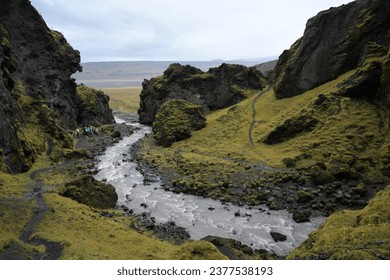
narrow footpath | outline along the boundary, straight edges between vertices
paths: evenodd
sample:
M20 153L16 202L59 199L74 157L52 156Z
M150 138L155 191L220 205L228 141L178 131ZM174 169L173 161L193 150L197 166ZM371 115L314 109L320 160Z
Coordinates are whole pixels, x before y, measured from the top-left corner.
M272 85L271 87L270 85L269 87L258 94L253 101L252 106L252 121L250 125L249 132L249 141L251 146L253 147L255 146L254 143L252 134L254 126L256 122L256 104L259 98L273 89Z

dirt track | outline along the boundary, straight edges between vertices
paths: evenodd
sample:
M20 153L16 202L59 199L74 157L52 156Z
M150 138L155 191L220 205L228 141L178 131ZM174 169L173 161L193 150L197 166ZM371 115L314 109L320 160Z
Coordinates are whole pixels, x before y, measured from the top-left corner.
M258 94L253 101L252 106L252 121L250 125L249 132L249 141L252 147L256 146L254 144L254 143L253 139L252 134L253 129L256 122L256 104L259 98L265 94L272 90L272 86L269 87Z

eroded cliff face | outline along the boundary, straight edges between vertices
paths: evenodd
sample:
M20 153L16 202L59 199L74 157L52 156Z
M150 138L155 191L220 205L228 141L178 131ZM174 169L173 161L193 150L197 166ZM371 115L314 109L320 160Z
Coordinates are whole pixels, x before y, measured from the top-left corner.
M214 110L224 108L238 103L246 97L246 91L251 89L256 90L263 89L266 85L265 78L262 73L254 68L248 68L244 66L224 64L216 68L211 68L208 72L204 72L199 69L188 65L172 64L164 73L164 75L144 81L141 96L141 102L139 112L140 122L144 124L152 124L157 113L162 105L167 101L171 99L182 99L203 106L208 110Z
M77 71L81 71L80 60L80 53L71 47L61 33L49 29L40 15L28 0L5 0L0 2L0 96L1 101L0 108L1 128L0 141L0 170L11 172L20 172L28 170L38 155L47 150L48 146L68 147L72 147L72 142L67 130L76 128L78 124L83 123L81 100L76 91L77 86L71 75ZM111 115L106 120L113 120L110 109L103 112ZM104 106L108 108L108 100L104 100Z
M296 42L290 49L282 54L275 70L275 90L277 98L284 98L299 95L318 86L335 79L342 74L359 67L365 66L374 57L379 58L387 54L390 38L390 2L385 0L359 0L349 4L322 12L308 21L303 37ZM379 68L379 78L382 72Z

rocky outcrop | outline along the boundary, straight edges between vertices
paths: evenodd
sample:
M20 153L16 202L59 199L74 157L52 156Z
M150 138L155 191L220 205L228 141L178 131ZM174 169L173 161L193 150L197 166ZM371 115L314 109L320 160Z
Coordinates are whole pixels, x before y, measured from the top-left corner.
M204 107L193 103L181 100L174 99L165 102L157 114L153 123L153 132L157 144L166 147L171 146L174 142L186 139L191 137L191 132L202 128L206 126L206 121Z
M164 73L163 75L143 82L143 89L141 93L141 103L138 111L141 123L151 125L154 119L161 106L168 100L173 99L179 99L188 101L203 106L208 110L215 110L230 106L235 104L246 98L245 90L250 89L259 90L265 88L265 79L261 72L252 67L251 69L244 66L223 64L219 67L215 68L211 68L208 72L204 72L199 69L188 65L172 64Z
M360 0L322 12L308 21L303 37L296 42L290 49L282 54L275 69L275 91L277 98L291 97L302 93L334 79L350 70L363 66L369 59L386 55L390 41L390 3L385 0Z
M113 123L115 121L113 117L112 111L109 106L109 96L105 95L101 90L97 90L83 85L77 86L77 94L79 101L79 113L77 121L80 126L86 126L90 125L94 126L98 126L101 124Z
M76 128L79 124L83 124L85 118L91 118L84 113L83 103L76 92L76 82L70 77L74 72L81 71L80 60L80 54L69 45L61 33L49 29L42 18L28 0L5 0L0 2L0 116L1 120L0 127L1 131L0 140L0 170L11 172L22 172L28 170L38 155L45 151L50 152L53 146L61 148L72 148L72 142L67 130ZM101 106L94 111L105 117L95 119L105 123L112 122L112 115L109 111L105 98L98 96L95 100L102 100Z
M314 129L318 122L318 120L313 117L309 116L297 116L299 117L294 117L287 120L284 123L277 127L267 135L263 142L270 145L280 143L288 140L295 137L301 133L308 132Z

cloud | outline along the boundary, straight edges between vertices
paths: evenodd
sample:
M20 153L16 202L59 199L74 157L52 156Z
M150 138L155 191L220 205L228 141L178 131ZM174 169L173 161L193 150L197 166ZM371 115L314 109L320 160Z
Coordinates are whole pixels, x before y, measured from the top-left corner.
M279 55L283 49L288 48L303 32L307 19L323 9L349 2L345 0L297 1L281 0L266 1L258 0L183 0L82 0L32 0L31 2L43 16L49 27L62 32L71 44L81 51L82 61L123 60L208 60L217 58L228 59Z

